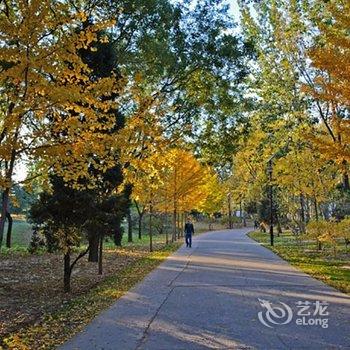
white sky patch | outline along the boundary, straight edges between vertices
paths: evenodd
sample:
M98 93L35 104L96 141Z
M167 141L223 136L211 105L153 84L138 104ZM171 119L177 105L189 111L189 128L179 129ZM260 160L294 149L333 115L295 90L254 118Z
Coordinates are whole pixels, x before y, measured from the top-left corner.
M230 13L234 18L237 23L239 23L240 17L240 13L239 6L236 0L228 0L227 3L229 4L230 8Z
M16 164L13 178L14 182L21 182L25 180L27 176L28 172L25 162L21 161Z

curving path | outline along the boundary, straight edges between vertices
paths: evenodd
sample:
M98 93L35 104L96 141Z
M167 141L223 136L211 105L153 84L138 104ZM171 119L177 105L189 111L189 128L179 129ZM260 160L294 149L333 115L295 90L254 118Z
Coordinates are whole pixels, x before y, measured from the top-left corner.
M232 349L308 349L350 349L350 297L331 288L294 268L270 251L246 236L249 229L231 230L211 232L195 237L192 249L182 247L110 308L98 316L85 330L63 345L60 349L140 350L145 349L153 350ZM301 317L296 314L301 311L305 314L316 311L317 303L325 301L330 305L326 308L321 307L321 315ZM262 307L259 299L273 303L274 309L267 313L267 309ZM309 309L303 310L297 306L298 301L311 303ZM317 325L299 325L295 322L319 323ZM328 328L322 328L319 322L328 322ZM258 315L259 311L263 322L267 325L260 323Z

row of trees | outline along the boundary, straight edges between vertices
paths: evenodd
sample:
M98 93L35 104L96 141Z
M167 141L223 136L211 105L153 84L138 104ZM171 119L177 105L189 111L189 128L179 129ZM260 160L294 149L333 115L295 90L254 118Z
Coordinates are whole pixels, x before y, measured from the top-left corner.
M308 220L320 221L334 215L339 220L349 214L349 101L348 46L349 3L344 0L332 0L327 2L274 0L240 2L242 33L237 35L224 1L175 2L164 0L122 0L117 2L103 1L9 0L1 3L0 28L3 44L0 50L1 117L0 122L0 182L2 193L0 228L0 246L3 239L5 221L10 213L9 201L17 182L16 167L25 163L30 171L20 184L37 189L38 196L30 211L30 219L37 230L44 232L49 250L60 250L64 253L66 290L68 290L72 268L83 254L89 254L89 261L99 261L101 273L104 236L113 236L116 245L121 242L121 222L125 216L130 220L130 205L135 205L139 215L139 237L144 213L148 212L151 223L155 216L172 215L171 241L177 239L183 216L194 209L212 215L217 211L227 212L231 224L233 210L247 211L267 222L270 215L268 201L271 187L274 200L273 218L276 225L291 224L304 233ZM71 261L76 247L87 242L87 249ZM268 164L272 164L272 176L267 172ZM150 229L150 246L152 250L152 229Z
M183 225L184 214L185 215L193 210L203 212L210 216L221 210L223 203L223 192L219 181L215 172L207 166L201 165L191 152L177 148L173 148L164 154L158 153L148 161L152 161L138 173L132 172L132 176L129 180L133 185L132 197L138 210L139 218L139 233L141 234L142 217L145 212L170 214L173 216L173 228L171 240L173 241L180 236L180 232ZM166 240L168 243L168 236Z
M247 210L258 215L260 220L269 222L269 188L273 186L274 211L273 216L275 224L285 223L296 227L297 231L305 232L306 223L310 220L328 220L332 215L339 221L349 214L350 189L349 184L349 109L350 105L349 94L350 79L348 65L350 56L349 39L350 8L348 1L336 0L325 2L303 1L265 0L257 2L240 2L243 35L254 47L255 59L251 64L252 73L246 81L247 118L241 125L241 135L233 161L233 173L228 182L236 202L243 201ZM271 181L268 172L268 164L273 164Z
M99 261L99 271L102 272L102 252L104 237L113 236L116 244L121 244L121 219L130 216L131 200L135 201L140 211L172 213L174 218L173 240L178 233L179 215L196 208L212 213L222 200L216 193L219 185L217 177L208 166L198 162L190 152L180 150L186 143L185 138L201 134L201 117L218 108L218 99L227 98L236 87L230 79L241 80L246 73L243 63L246 52L244 43L231 32L233 24L222 1L200 1L194 5L163 0L124 0L116 2L104 1L8 0L0 3L0 31L3 43L0 50L0 87L1 91L0 136L0 184L2 191L0 227L0 247L3 241L5 222L11 208L9 204L14 187L20 185L36 191L38 197L31 207L29 217L37 233L44 233L48 250L62 250L64 257L64 278L65 290L69 291L72 268L87 253L90 261ZM18 180L16 169L25 164L28 170L27 176ZM75 248L87 242L87 248L72 259Z

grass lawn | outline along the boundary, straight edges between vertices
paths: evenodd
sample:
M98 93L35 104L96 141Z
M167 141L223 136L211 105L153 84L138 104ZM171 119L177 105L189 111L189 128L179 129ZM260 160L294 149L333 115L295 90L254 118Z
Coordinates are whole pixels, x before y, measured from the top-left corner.
M350 249L346 250L345 244L340 241L336 256L331 247L325 246L324 251L318 251L315 242L308 240L303 240L302 236L294 236L288 231L281 234L279 238L275 235L274 247L270 247L270 237L268 233L263 233L256 231L247 235L273 251L281 257L306 273L316 278L321 280L329 285L346 293L350 293Z
M7 220L5 226L5 232L3 240L3 244L1 250L1 254L7 254L13 252L25 252L30 244L32 235L32 228L30 224L26 221L24 216L13 215L12 240L11 248L10 250L5 247L6 242ZM149 240L148 235L143 235L141 240L138 239L138 232L136 228L133 231L133 243L128 242L127 232L127 228L124 226L124 232L122 240L122 245L127 247L131 245L135 246L142 246L146 245ZM196 233L201 233L205 232L209 230L208 223L200 222L195 222L195 229ZM165 241L165 235L160 235L154 234L154 238L153 240L155 244ZM219 223L212 223L212 230L221 230L227 228ZM105 243L107 247L114 247L114 244L111 239L110 242ZM169 232L169 240L171 239L171 235Z
M13 220L12 235L12 239L11 250L5 247L6 242L7 220L5 226L5 232L4 236L2 249L1 253L3 254L20 251L25 252L30 244L32 235L32 229L30 224L23 218L17 218ZM124 232L122 240L122 246L145 246L149 240L148 235L143 235L141 241L138 237L138 233L135 229L133 232L133 242L131 243L128 242L127 232ZM153 242L156 244L165 241L165 235L160 235L154 234ZM110 242L106 242L106 247L114 247L114 243L110 238ZM170 240L170 234L169 237Z
M12 247L16 249L16 248L21 247L25 247L27 248L31 240L32 233L32 229L30 224L23 219L19 218L13 219L12 236ZM4 241L4 245L6 241L7 225L8 227L7 221L6 220L5 228Z

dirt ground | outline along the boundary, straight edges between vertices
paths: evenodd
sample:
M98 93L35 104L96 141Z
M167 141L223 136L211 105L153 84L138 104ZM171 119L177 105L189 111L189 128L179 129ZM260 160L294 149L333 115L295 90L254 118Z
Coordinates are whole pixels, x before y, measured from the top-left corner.
M109 276L118 274L124 268L147 254L149 248L145 245L143 246L109 249L104 252L104 272L102 276L98 275L98 268L97 263L88 263L86 256L78 262L73 271L72 280L72 292L68 294L63 292L63 256L58 254L50 254L46 253L41 255L19 254L0 256L0 338L25 326L39 321L44 314L58 309L70 299L85 292L95 286L102 280Z

